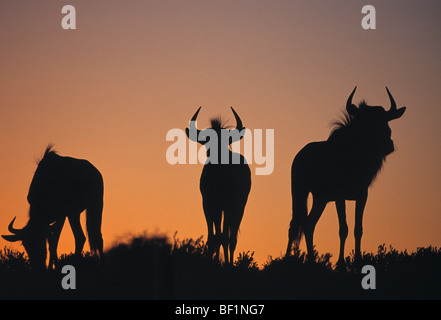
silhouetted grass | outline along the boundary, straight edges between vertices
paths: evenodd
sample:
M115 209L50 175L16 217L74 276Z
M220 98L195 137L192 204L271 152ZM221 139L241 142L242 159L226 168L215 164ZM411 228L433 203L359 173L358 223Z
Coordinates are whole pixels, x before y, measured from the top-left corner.
M441 250L435 247L417 248L416 252L400 251L385 245L380 245L376 253L364 253L360 262L355 261L353 254L346 258L346 270L336 270L330 262L331 254L315 254L315 262L307 261L305 252L296 251L289 257L270 258L260 270L251 251L238 253L234 266L226 266L208 256L206 245L202 238L178 240L175 236L172 242L167 236L143 234L139 236L133 236L112 246L106 253L101 262L87 252L80 257L73 255L62 255L55 270L40 272L31 271L26 257L23 253L6 248L0 251L0 299L189 299L387 299L433 299L441 297ZM365 275L360 272L362 266L369 264L374 266L376 271L376 290L364 290L361 286L361 280ZM61 286L61 280L67 275L60 272L63 265L74 265L76 272L76 290L64 290Z

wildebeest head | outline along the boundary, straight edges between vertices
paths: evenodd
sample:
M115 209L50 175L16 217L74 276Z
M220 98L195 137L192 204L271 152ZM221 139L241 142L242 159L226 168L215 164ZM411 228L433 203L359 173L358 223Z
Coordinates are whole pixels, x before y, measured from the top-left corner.
M11 235L2 235L3 238L8 241L11 242L21 241L24 248L29 258L32 269L44 269L46 264L47 247L46 246L47 232L47 228L36 226L32 224L28 223L24 228L20 229L14 228L14 224L16 217L9 223L8 229Z
M337 128L332 133L330 138L339 136L338 132L342 129L346 131L350 136L352 140L360 144L360 148L367 150L377 150L382 156L386 156L394 151L394 145L391 136L391 130L388 123L389 121L400 118L404 113L407 107L397 108L395 101L387 87L386 88L390 101L390 108L387 112L382 106L368 106L365 101L361 102L358 107L352 103L352 99L357 87L354 88L348 99L346 105L345 121L337 123Z
M189 124L189 128L186 128L186 133L189 139L207 146L207 156L210 156L210 151L216 150L218 155L213 157L213 159L217 159L217 163L225 163L220 158L223 153L222 157L226 157L229 152L229 146L234 142L241 140L245 134L245 129L239 116L231 106L236 122L236 127L233 129L227 128L220 118L211 119L211 128L203 130L197 129L196 124L197 117L201 109L200 106L191 119ZM215 138L216 142L210 141L210 140ZM210 142L210 149L208 147ZM227 162L231 164L231 161Z
M236 120L236 128L232 130L227 129L222 123L220 119L212 119L211 123L213 127L209 129L214 130L220 136L222 129L227 130L230 132L231 139L229 144L238 141L243 138L245 131L242 131L245 129L239 116L231 106L231 109L233 113ZM196 128L196 121L199 113L202 107L199 107L191 119L189 124L189 128L186 128L186 133L189 139L193 141L198 142L204 145L208 140L198 139L201 135L204 136L204 130L200 130ZM198 133L194 134L191 133Z

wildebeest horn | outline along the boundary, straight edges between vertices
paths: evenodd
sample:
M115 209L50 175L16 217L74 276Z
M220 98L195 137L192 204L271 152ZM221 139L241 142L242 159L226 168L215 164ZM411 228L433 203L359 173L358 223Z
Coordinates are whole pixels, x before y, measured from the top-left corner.
M186 128L186 133L188 138L192 140L196 142L198 142L197 139L201 130L198 130L196 127L195 123L198 115L201 109L201 107L199 107L193 116L190 121L189 128ZM195 131L195 129L197 133L196 137L190 136L190 130L191 132ZM194 138L196 139L194 140L193 138Z
M232 131L237 130L237 132L231 137L230 138L229 144L240 140L244 137L245 133L244 129L245 129L239 116L232 107L230 107L235 117L236 121L236 128Z
M357 88L357 86L356 85L354 89L348 98L346 105L346 109L349 114L353 114L358 110L356 106L352 104L352 99L355 92Z
M389 111L387 111L387 118L385 118L389 121L400 118L404 113L406 109L406 107L402 107L398 109L397 108L396 103L389 90L386 85L386 89L390 100L391 106Z
M10 223L8 227L9 232L13 233L11 234L13 235L2 235L3 238L8 241L13 242L17 241L22 240L22 237L23 229L16 229L13 227L16 217L14 217L14 218Z
M199 111L200 113L201 107L199 107L191 119L191 121L196 121Z
M232 106L231 109L235 117L236 121L236 129L240 131L242 131L244 127L243 126L242 122L239 116L235 111Z
M15 221L16 217L14 217L10 223L8 227L9 232L11 232L13 234L18 234L23 230L21 229L15 229L13 226L13 225Z
M397 110L396 104L393 97L392 96L389 90L386 85L386 89L390 100L391 106L389 112L393 112Z

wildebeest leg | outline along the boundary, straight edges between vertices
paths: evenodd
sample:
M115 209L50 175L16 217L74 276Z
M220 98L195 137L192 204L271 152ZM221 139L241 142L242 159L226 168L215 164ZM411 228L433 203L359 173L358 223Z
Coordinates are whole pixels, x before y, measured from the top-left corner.
M65 218L62 218L53 223L50 228L48 237L49 251L50 255L49 260L49 264L48 268L51 269L54 267L58 259L57 252L57 248L62 228L63 228L65 222Z
M213 216L215 232L213 239L213 245L215 252L215 258L218 262L220 255L220 251L222 232L221 224L222 222L222 211L219 209L214 211L214 218Z
M75 241L75 254L80 256L83 249L86 238L83 232L80 221L80 215L79 213L77 214L72 214L68 216L68 219L71 226L72 231L74 235Z
M328 202L324 200L319 198L314 197L311 211L308 216L306 220L304 234L305 232L305 237L307 246L308 258L311 263L314 259L314 254L313 235L315 227L325 208L327 203Z
M343 267L345 262L344 259L344 255L345 241L347 237L348 233L348 228L346 220L346 213L345 200L336 200L335 203L337 211L339 224L340 249L339 258L337 264L338 267Z
M221 241L222 245L224 254L225 264L228 265L229 263L229 249L228 249L230 241L230 232L231 225L230 216L228 216L232 213L228 210L224 210L224 216L223 223Z
M237 243L237 239L239 228L244 212L244 207L236 209L235 209L231 212L229 212L229 263L232 265L234 262L234 253Z
M355 226L354 230L355 242L355 255L354 259L359 261L361 258L361 240L363 232L362 223L363 214L365 206L367 199L367 190L366 193L356 201L355 216Z
M209 204L205 199L203 202L203 208L206 220L208 233L207 240L208 253L209 253L211 257L215 253L215 259L219 259L220 238L221 234L221 221L222 213L220 209L218 209L214 206Z
M89 241L91 252L95 254L98 253L101 260L103 256L103 240L101 230L102 221L103 203L101 197L95 202L90 204L86 210L86 224Z

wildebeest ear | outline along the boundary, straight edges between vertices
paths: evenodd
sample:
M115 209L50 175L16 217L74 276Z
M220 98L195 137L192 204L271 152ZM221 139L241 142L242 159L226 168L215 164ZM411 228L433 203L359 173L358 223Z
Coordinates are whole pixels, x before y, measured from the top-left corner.
M388 120L389 121L400 118L404 113L406 109L406 107L401 107L403 108L399 108L393 112L391 114Z
M237 129L229 130L230 137L229 135L229 145L235 142L239 141L244 138L244 137L246 133L246 128L242 126L240 130L236 128Z
M6 241L13 242L20 241L23 239L20 236L16 235L2 235L2 239L3 237Z

